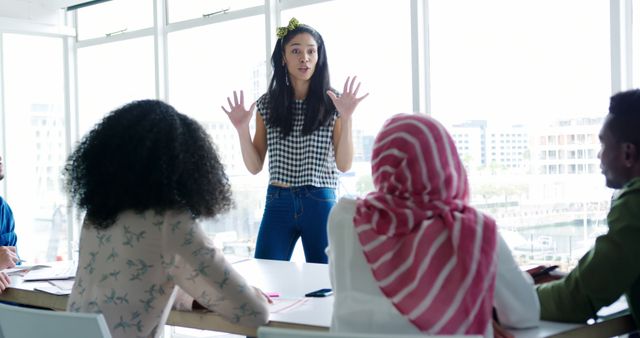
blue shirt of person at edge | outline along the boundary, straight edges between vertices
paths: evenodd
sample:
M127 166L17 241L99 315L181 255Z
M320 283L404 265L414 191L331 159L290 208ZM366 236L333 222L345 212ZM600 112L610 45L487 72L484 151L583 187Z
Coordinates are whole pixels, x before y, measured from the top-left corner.
M17 242L17 237L15 231L15 225L12 210L2 197L0 197L0 246L15 246Z
M20 264L21 261L17 254L17 247L16 249L17 237L15 231L15 226L13 214L7 203L0 196L0 269L12 268ZM0 181L4 179L5 175L2 156L0 156ZM0 284L3 284L1 280Z

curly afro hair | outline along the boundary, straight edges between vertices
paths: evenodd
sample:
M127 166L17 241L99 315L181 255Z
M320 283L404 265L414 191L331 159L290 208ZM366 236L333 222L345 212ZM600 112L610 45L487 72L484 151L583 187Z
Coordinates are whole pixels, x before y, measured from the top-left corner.
M126 210L143 211L152 209L159 213L169 209L189 211L194 218L211 217L228 210L232 205L230 184L209 136L200 124L191 118L176 111L172 106L157 100L142 100L129 103L111 112L83 138L67 161L64 171L67 189L73 201L81 210L86 211L86 216L97 228L106 228L112 225L120 213Z

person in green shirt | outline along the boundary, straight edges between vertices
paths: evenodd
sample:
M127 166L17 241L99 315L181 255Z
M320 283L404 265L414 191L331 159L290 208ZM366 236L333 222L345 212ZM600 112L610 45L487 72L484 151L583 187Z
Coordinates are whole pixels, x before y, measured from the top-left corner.
M537 291L541 307L541 320L569 322L585 322L591 318L596 319L598 310L615 302L620 296L625 295L637 327L640 327L640 88L615 94L611 97L609 111L599 134L601 149L598 154L607 186L617 190L612 199L610 211L607 216L608 232L597 238L594 247L581 258L576 268L562 279L539 285Z

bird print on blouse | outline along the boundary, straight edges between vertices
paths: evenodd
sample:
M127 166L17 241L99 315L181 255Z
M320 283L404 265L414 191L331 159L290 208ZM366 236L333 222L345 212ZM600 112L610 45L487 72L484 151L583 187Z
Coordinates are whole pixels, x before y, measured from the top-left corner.
M201 304L232 322L253 327L264 324L268 311L264 302L224 258L222 252L215 247L199 225L188 212L168 211L162 214L151 211L140 213L131 211L120 214L115 223L106 229L99 229L86 220L81 233L79 260L75 283L68 304L68 311L103 313L113 337L157 337L165 323L177 292L185 292Z

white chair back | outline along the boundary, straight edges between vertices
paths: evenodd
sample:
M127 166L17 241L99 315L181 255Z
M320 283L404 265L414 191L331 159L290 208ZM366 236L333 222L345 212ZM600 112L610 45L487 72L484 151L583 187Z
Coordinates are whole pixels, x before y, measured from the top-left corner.
M83 338L91 337L100 338L112 338L106 322L102 314L74 313L35 309L15 306L0 303L0 338L33 338L50 337Z
M482 335L432 335L410 334L395 334L351 333L305 330L270 327L263 326L258 329L257 334L257 338L423 338L427 337L434 338L482 338Z

